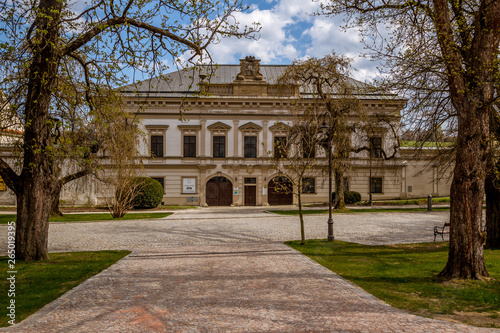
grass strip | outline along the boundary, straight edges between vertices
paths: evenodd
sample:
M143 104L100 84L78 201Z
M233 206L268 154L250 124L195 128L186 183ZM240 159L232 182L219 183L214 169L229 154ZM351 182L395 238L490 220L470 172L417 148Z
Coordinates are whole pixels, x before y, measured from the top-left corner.
M329 243L324 240L309 240L303 247L296 241L286 243L324 266L359 286L371 294L393 306L419 315L447 320L459 321L468 324L487 327L500 327L500 250L485 250L485 258L488 271L493 279L484 281L464 281L442 282L435 277L445 266L448 253L448 242L377 246L371 246L337 241Z
M76 286L85 280L95 275L130 253L130 251L99 251L95 252L51 253L49 260L30 262L24 262L16 261L15 268L16 272L15 277L15 305L16 317L15 322L17 323ZM7 263L7 257L0 257L0 262L4 277L0 282L2 290L0 294L0 303L3 309L0 318L0 327L10 326L6 308L11 300L8 296L9 282L5 276L9 270Z
M94 221L126 220L145 219L154 219L163 218L173 214L171 213L127 213L124 217L116 219L112 217L110 213L84 214L85 213L71 214L66 214L61 217L51 217L49 222L71 222ZM5 224L11 221L16 221L16 214L0 214L0 224Z
M395 212L393 213L402 212L422 212L427 211L427 208L380 208L366 209L352 209L336 210L332 210L332 213L336 214L347 213L363 213L378 212L382 213L387 212ZM270 210L269 212L281 215L299 215L299 210ZM308 209L303 211L303 215L316 214L324 214L328 213L328 209ZM431 210L436 211L449 211L450 207L435 207Z

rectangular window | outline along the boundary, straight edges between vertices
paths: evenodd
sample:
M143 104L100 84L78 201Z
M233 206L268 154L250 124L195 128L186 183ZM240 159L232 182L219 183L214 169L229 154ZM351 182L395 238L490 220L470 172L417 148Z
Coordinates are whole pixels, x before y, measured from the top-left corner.
M255 136L245 136L244 139L244 157L247 158L256 158L257 156L257 137Z
M256 184L256 178L244 178L244 183L247 184Z
M382 150L382 138L380 137L371 137L370 139L370 143L371 157L377 158L381 158L383 157Z
M314 158L316 153L314 144L312 143L307 139L303 139L301 143L302 144L302 148L303 158L307 159L310 158Z
M302 193L305 194L311 193L315 193L315 178L303 178L302 181Z
M283 136L284 137L274 137L274 157L277 158L286 158L287 156L286 146L287 144L287 138Z
M222 158L226 157L226 151L225 153L226 143L226 137L224 136L214 136L213 139L213 156L218 158Z
M349 187L349 178L347 177L343 177L343 183L344 191L348 191L350 190Z
M373 177L371 178L370 179L370 189L371 193L382 193L382 178L378 177Z
M163 146L164 144L163 140L165 138L161 135L152 135L151 138L151 152L153 157L162 157L164 156L163 152L164 150Z
M184 148L183 146L184 153L184 157L196 157L196 136L184 136Z
M161 184L163 189L165 188L164 185L164 177L150 177L153 179L157 181Z

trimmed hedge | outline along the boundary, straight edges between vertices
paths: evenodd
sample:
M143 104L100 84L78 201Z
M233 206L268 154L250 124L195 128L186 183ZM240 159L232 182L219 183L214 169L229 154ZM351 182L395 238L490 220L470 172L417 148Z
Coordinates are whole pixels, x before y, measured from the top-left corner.
M361 194L355 191L344 191L344 200L345 204L354 204L361 201ZM336 192L332 193L332 202L334 202L336 197Z
M163 187L158 181L148 177L136 177L133 182L139 182L143 183L141 190L138 195L134 199L133 204L134 208L144 209L155 208L160 205L163 198Z

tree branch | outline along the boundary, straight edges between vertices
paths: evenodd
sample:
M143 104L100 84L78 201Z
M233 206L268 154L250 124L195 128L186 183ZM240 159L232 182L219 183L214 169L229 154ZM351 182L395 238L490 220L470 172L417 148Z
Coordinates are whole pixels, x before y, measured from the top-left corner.
M2 178L4 182L13 192L17 194L18 190L17 190L19 185L18 184L20 178L5 161L1 158L0 159L0 175Z
M61 56L70 54L77 50L110 27L122 25L128 25L147 30L157 35L167 37L172 40L176 41L193 49L197 54L201 54L202 48L197 44L187 39L176 35L165 29L162 29L158 27L126 17L116 17L104 21L100 24L95 26L75 39L64 48L61 54Z
M61 184L61 185L65 185L65 184L77 179L85 176L91 173L91 170L89 169L85 169L69 175L68 175L64 177L59 180Z

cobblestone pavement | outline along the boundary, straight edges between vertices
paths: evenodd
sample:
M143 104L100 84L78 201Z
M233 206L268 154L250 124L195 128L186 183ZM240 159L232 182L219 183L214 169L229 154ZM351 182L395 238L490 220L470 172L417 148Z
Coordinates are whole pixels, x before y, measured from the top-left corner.
M298 218L269 215L258 210L235 210L232 215L213 209L179 213L164 220L85 223L68 223L50 224L51 250L74 250L111 248L134 248L133 253L101 273L86 281L16 326L1 331L13 332L499 332L499 330L477 328L410 315L389 306L294 250L278 242L284 239L297 238ZM432 240L432 226L444 223L447 213L400 213L380 214L365 213L352 215L335 215L338 239L359 240L371 244ZM323 237L326 224L325 216L307 216L308 237Z

